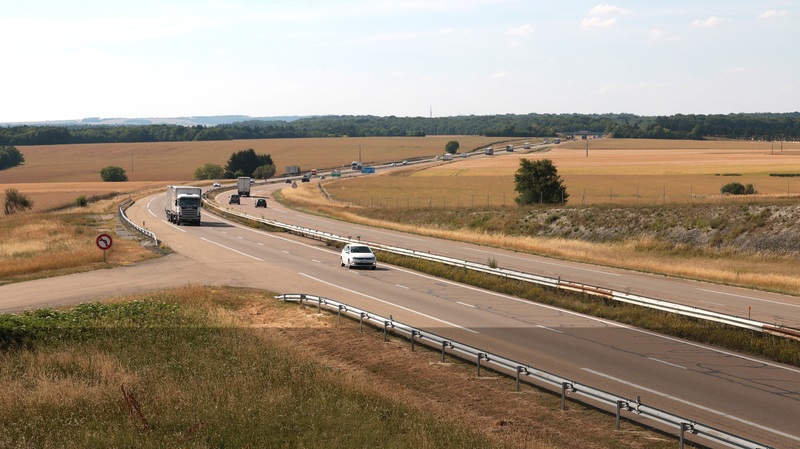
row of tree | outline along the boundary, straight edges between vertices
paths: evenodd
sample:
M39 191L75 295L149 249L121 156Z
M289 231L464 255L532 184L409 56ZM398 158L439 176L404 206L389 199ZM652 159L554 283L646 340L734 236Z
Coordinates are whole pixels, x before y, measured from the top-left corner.
M630 114L513 114L484 116L424 117L332 116L308 117L290 121L275 121L251 120L216 126L148 125L118 125L22 126L0 127L0 145L34 145L129 142L192 141L271 138L405 136L446 135L479 135L503 137L554 137L564 134L585 130L595 133L604 133L619 138L700 139L711 137L736 139L791 140L800 139L800 112L776 114L756 114L639 116Z
M271 157L269 154L257 154L253 148L232 153L225 167L211 163L207 163L195 170L194 177L198 180L229 179L244 176L262 179L267 179L272 177L276 173L276 169Z

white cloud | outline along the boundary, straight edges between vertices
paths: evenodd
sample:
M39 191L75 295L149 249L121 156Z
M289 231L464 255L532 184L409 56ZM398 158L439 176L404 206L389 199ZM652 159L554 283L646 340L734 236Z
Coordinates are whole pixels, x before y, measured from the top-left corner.
M591 9L582 20L580 26L583 29L602 29L611 28L615 26L617 22L617 17L627 16L632 13L630 10L612 5L600 4Z
M612 28L617 23L615 18L590 17L582 19L580 27L583 29L599 29Z
M694 27L703 28L708 28L717 26L731 22L729 19L721 18L716 16L712 16L707 19L703 20L698 19L693 21L692 24Z
M628 15L632 12L630 10L612 5L605 5L601 4L596 6L589 11L588 15L597 16L613 14L624 15Z
M647 43L654 44L660 42L670 42L679 41L680 37L667 34L663 29L656 28L647 33Z
M530 34L534 32L534 30L532 26L528 24L519 27L513 28L507 32L507 34L519 36L522 36Z
M763 12L756 17L759 19L764 19L779 18L788 17L788 12L784 10L776 11L778 10L768 10Z

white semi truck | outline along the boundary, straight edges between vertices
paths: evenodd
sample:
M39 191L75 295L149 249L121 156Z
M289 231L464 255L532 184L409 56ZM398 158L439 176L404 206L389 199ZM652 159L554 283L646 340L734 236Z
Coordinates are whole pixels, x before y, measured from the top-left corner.
M238 177L238 194L241 198L243 196L248 197L250 196L251 182L251 177Z
M167 185L167 195L165 211L168 221L179 225L183 223L187 223L199 225L201 220L201 200L202 190L200 187Z

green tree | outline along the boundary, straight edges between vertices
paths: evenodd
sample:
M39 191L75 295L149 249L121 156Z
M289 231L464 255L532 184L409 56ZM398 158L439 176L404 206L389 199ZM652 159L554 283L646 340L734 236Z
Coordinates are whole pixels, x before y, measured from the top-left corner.
M274 164L267 165L263 165L256 168L253 173L253 177L258 179L262 179L266 180L274 176L276 172L276 168Z
M457 141L448 141L445 147L445 151L450 154L455 154L458 150L460 147L460 143Z
M7 216L18 211L22 211L32 209L33 205L33 201L27 196L20 193L16 188L10 188L5 190L4 212Z
M101 179L105 182L124 182L129 180L124 169L120 167L116 166L108 166L101 169L100 172Z
M220 164L207 163L202 166L197 168L194 174L195 179L199 180L203 180L220 179L224 177L226 172L224 168Z
M232 154L227 163L226 168L227 171L234 174L241 173L239 176L247 176L252 177L255 170L257 168L264 165L271 165L273 162L269 154L256 154L255 150L251 149L243 150Z
M520 205L526 205L538 203L551 204L566 204L568 196L563 180L558 174L555 166L550 159L541 159L533 161L522 158L520 162L520 166L515 175L515 191L519 192L519 196L514 200Z
M24 157L15 146L4 146L0 148L0 170L7 168L14 167L20 165L24 162Z

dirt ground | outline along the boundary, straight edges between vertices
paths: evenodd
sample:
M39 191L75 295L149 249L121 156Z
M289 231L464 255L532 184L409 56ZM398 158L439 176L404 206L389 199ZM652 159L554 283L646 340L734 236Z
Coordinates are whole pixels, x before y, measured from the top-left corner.
M477 377L476 366L447 356L445 363L441 363L441 353L417 345L413 353L408 340L395 335L384 343L383 331L365 326L363 334L359 332L359 323L344 318L337 324L335 315L306 307L277 307L266 305L253 307L245 312L253 326L271 328L295 347L299 346L311 357L335 369L362 377L389 398L480 431L496 441L513 448L564 448L569 447L592 448L649 448L676 447L676 439L624 422L621 431L614 431L614 417L569 401L565 411L560 410L560 396L525 385L517 393L514 379L485 370Z

